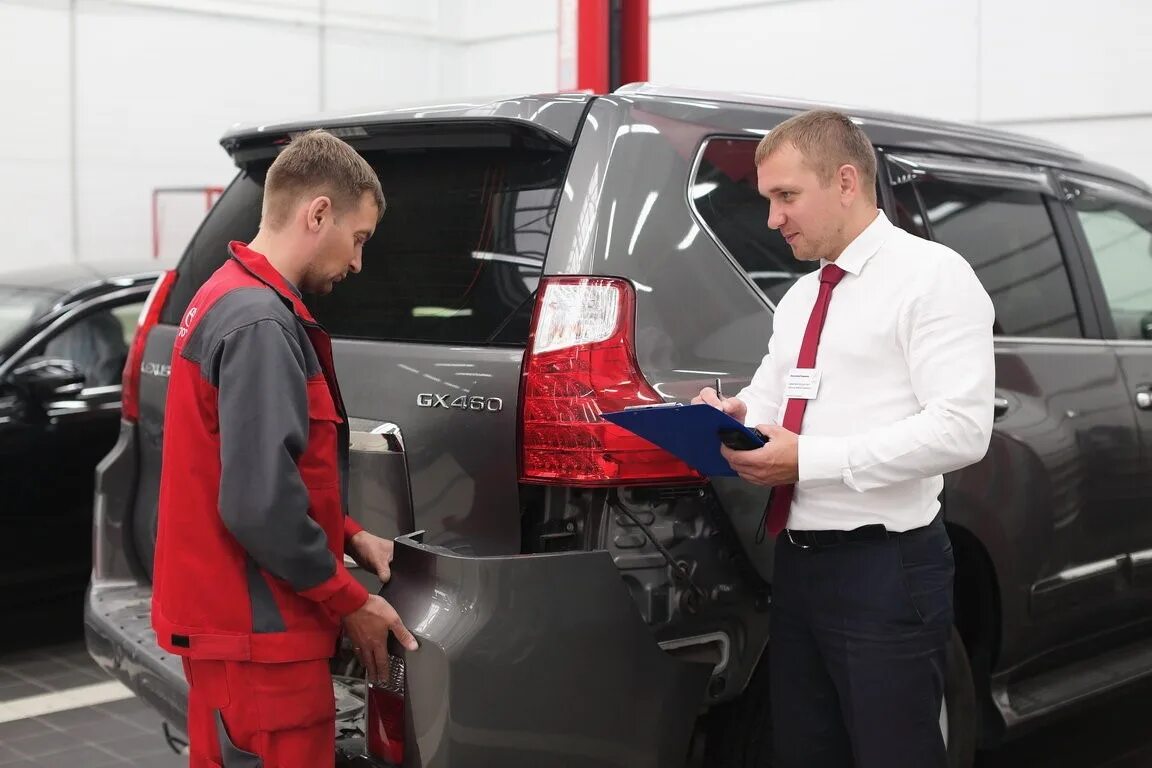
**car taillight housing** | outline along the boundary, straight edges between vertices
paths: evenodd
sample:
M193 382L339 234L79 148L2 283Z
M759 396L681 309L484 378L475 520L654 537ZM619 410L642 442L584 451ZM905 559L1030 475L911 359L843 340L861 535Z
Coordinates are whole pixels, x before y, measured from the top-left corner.
M676 457L624 429L602 419L601 414L630 406L657 404L665 401L643 377L636 360L634 341L635 292L631 282L617 278L551 277L540 282L522 374L520 431L521 481L531 483L602 486L606 485L700 483L704 478Z
M405 662L401 657L389 655L389 669L383 679L367 682L366 728L368 754L398 766L403 763L405 747L405 720L404 711L406 688Z
M126 361L122 377L122 418L135 423L139 417L139 384L143 359L148 332L158 323L160 314L177 278L177 271L171 270L164 273L153 286L142 308Z

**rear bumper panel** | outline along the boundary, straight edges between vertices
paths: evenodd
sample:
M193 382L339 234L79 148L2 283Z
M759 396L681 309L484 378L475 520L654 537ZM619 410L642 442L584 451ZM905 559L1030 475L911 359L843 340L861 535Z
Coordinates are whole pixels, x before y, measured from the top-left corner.
M160 713L163 718L181 731L185 726L187 689L180 658L167 653L157 646L150 622L151 588L142 586L93 582L89 589L85 607L85 629L87 646L90 654L102 667Z
M425 768L466 768L499 765L503 768L555 766L661 768L683 765L712 665L681 661L663 652L641 618L608 553L601 551L489 558L461 557L445 549L422 545L419 533L397 539L391 581L380 594L391 602L422 645L416 653L404 652L408 680L407 765Z

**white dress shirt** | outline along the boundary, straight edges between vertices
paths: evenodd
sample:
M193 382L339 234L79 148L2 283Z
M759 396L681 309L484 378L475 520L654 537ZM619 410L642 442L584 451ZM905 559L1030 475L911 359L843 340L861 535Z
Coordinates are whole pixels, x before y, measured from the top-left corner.
M881 213L834 261L847 273L833 291L818 349L816 367L820 374L817 396L808 402L799 439L799 477L787 527L800 530L850 529L875 522L897 532L927 525L938 512L944 474L979 461L987 451L992 428L994 391L993 305L970 266L959 254L943 245L920 239L896 227ZM748 406L746 424L782 424L785 405L784 381L795 364L819 287L819 271L801 277L777 305L768 352L749 385L737 395Z

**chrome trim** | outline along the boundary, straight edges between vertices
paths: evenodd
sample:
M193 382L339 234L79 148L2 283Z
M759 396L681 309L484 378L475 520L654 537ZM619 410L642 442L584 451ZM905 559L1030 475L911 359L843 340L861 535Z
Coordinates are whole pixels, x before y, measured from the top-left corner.
M1058 171L1058 175L1061 181L1066 184L1083 188L1093 193L1116 199L1120 202L1144 208L1152 208L1152 198L1138 193L1131 187L1113 181L1090 177L1071 172Z
M1130 553L1128 556L1133 566L1139 567L1146 565L1152 565L1152 549L1148 549Z
M369 453L401 453L405 451L402 433L398 425L388 422L378 424L367 431L354 429L350 429L350 450ZM368 420L354 420L362 423Z
M52 419L56 419L84 414L90 414L94 412L117 411L121 410L121 403L118 399L113 401L97 402L74 400L65 400L48 403L44 407L46 415Z
M691 193L691 188L695 183L704 152L711 141L728 139L752 142L757 141L746 136L723 134L705 136L701 142L692 164L684 190L684 199L695 222L700 229L707 234L733 266L755 292L760 295L771 311L775 314L776 306L764 293L709 226L696 207L695 200Z
M720 674L727 668L730 658L730 649L731 641L726 632L714 632L696 636L692 636L663 641L657 644L662 650L667 651L698 645L706 645L714 643L719 643L721 647L721 658L714 667L712 674L716 675Z
M944 178L958 176L976 180L1007 181L1026 183L1055 197L1060 195L1047 172L1025 165L991 161L973 162L950 158L916 154L894 154L888 153L887 160L915 176L934 175Z
M1123 347L1146 348L1152 345L1152 340L1126 339L1106 340L1107 345L1113 347Z
M993 344L1003 343L1016 344L1026 344L1052 346L1108 346L1113 342L1103 339L1064 338L1044 337L1030 337L996 336Z
M1062 583L1067 583L1110 572L1116 572L1120 566L1121 557L1114 557L1109 559L1073 567L1060 572L1049 579L1043 581L1058 581Z

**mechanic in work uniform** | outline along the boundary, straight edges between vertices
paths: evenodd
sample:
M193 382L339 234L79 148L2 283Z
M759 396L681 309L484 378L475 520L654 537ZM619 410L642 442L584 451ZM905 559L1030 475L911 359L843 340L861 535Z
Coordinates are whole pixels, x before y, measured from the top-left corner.
M159 646L182 657L189 688L187 730L193 767L317 768L334 765L335 711L329 659L336 652L342 623L371 679L386 672L388 631L413 651L417 645L390 605L357 582L342 563L345 552L387 581L393 544L365 531L345 514L349 437L345 411L335 377L330 339L303 304L300 292L323 293L361 265L362 249L385 209L376 172L349 145L323 131L298 136L273 162L267 173L260 231L250 244L231 243L231 258L203 285L186 309L174 347L165 419L152 616Z

